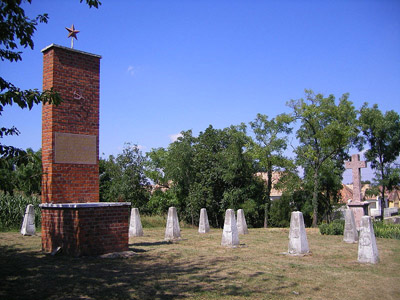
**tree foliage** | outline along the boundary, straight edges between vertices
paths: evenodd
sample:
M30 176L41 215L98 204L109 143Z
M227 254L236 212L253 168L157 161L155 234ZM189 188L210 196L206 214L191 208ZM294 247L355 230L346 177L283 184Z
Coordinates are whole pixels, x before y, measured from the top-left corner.
M0 59L3 61L17 62L22 60L22 52L19 48L27 48L34 49L33 36L39 23L47 23L49 18L48 14L44 13L32 18L25 15L25 11L21 6L22 2L26 2L30 4L31 0L21 1L23 0L0 0ZM33 106L40 103L59 104L62 100L59 94L53 89L42 91L35 89L22 90L2 77L0 77L0 117L2 114L4 106L16 104L22 109L27 108L31 110ZM11 146L0 143L0 159L10 157L10 158L24 154L24 150ZM15 126L10 128L0 127L0 139L6 136L17 135L21 134ZM97 8L102 3L97 0L85 0L88 6Z
M249 144L249 150L252 156L255 161L259 171L267 173L267 183L264 197L265 201L264 216L264 226L266 229L268 222L268 214L271 202L270 199L272 187L272 176L274 172L281 171L290 166L290 162L288 158L284 157L283 153L287 146L287 135L291 133L292 129L289 125L292 121L292 117L288 115L284 114L279 115L275 118L268 120L268 116L258 113L256 118L250 125L256 139Z
M25 154L15 157L9 157L0 159L0 190L13 195L14 191L19 191L24 193L28 196L34 194L39 195L41 192L41 177L42 173L41 158L41 150L35 152L29 148L23 153Z
M116 158L111 155L107 160L101 159L100 162L100 195L101 201L116 202L122 201L125 202L131 202L133 207L137 207L145 213L147 210L147 203L149 199L149 182L145 174L146 158L136 145L132 145L127 142L121 154L118 154Z
M335 98L332 94L325 98L322 94L315 94L310 90L306 90L306 99L292 100L287 104L293 109L293 117L300 121L300 126L296 133L296 135L299 140L299 145L295 150L297 157L297 163L303 167L305 171L311 172L313 187L312 205L313 207L313 227L317 227L318 217L318 195L321 183L321 168L331 159L339 161L343 164L344 160L348 157L348 150L354 143L357 136L356 118L357 114L352 103L348 99L348 94L344 94L340 99L338 104L335 103Z
M220 130L210 126L197 137L193 136L191 131L184 131L180 137L166 149L156 149L149 155L162 164L157 164L158 174L162 174L164 183L169 182L169 189L164 200L176 203L179 213L186 221L194 224L198 224L199 212L202 207L207 209L211 226L222 227L224 213L227 208L245 208L250 222L254 224L259 223L260 205L262 198L263 185L259 179L254 176L255 172L251 157L244 149L250 140L246 134L244 124L237 126L233 126ZM160 198L160 193L152 196L151 203L154 197ZM157 174L156 178L161 178Z
M365 151L364 155L367 161L371 163L371 168L375 170L376 180L375 184L382 186L381 193L381 216L383 216L384 206L384 196L386 190L391 190L399 184L400 180L400 171L399 166L394 163L399 156L400 152L400 118L398 113L392 110L388 111L383 114L379 109L377 103L370 108L366 102L360 110L359 126L362 133L359 146L360 150L366 144L369 149Z

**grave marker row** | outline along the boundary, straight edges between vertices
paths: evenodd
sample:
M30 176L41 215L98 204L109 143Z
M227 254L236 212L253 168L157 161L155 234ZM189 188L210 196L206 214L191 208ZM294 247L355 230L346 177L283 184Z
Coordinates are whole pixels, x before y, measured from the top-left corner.
M347 243L356 243L359 239L358 254L358 261L361 263L370 263L374 264L380 261L373 227L370 216L363 216L360 223L360 237L357 233L354 215L351 209L345 210L345 225L343 241ZM288 255L306 255L310 253L304 222L303 216L301 212L297 211L291 214L288 251ZM239 247L239 234L248 234L247 225L245 219L243 209L238 209L238 222L236 222L235 213L233 209L228 209L226 212L222 236L221 245L227 247ZM164 241L181 240L179 222L175 206L169 208ZM21 235L35 235L34 210L33 205L28 205L25 214L21 230ZM143 236L143 231L138 208L131 209L131 218L129 232L129 236ZM205 233L210 231L206 208L200 210L200 216L199 233Z

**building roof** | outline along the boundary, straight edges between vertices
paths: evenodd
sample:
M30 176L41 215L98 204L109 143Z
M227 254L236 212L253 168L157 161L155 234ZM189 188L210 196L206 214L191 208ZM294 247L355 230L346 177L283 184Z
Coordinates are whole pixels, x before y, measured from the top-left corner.
M349 200L353 198L353 184L342 184L342 189L339 191L342 204L343 203L347 203L348 201ZM399 201L400 197L400 190L394 190L390 192L388 191L385 192L385 198L387 198L390 202ZM369 184L363 184L361 189L362 199L366 200L375 199L376 199L376 196L366 196L365 194L367 189L368 189L372 186ZM381 187L378 188L381 190Z

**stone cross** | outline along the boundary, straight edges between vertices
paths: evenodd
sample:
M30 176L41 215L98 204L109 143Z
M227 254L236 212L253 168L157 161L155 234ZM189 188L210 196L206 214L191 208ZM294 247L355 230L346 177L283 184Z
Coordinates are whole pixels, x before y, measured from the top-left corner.
M346 165L346 169L352 169L353 187L353 202L357 202L357 203L361 202L361 168L366 168L367 166L365 161L360 161L360 157L359 154L355 154L351 156L351 161L347 162L346 161L345 167Z

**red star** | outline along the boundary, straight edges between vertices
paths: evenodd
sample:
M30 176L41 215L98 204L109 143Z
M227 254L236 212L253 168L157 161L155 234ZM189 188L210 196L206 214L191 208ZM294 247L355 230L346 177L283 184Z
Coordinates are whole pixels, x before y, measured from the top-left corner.
M77 33L81 32L77 30L75 30L73 23L71 27L72 28L67 28L66 26L66 30L70 33L68 33L68 38L72 37L73 38L77 39Z

